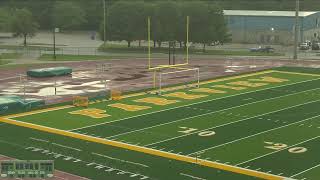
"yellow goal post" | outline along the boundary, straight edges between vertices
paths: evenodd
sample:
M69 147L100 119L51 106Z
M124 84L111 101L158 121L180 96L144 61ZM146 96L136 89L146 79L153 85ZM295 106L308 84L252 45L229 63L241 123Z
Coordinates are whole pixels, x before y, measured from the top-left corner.
M200 69L198 68L179 67L178 67L172 67L168 68L174 71L171 71L167 72L159 71L154 71L154 77L153 81L154 89L157 89L157 84L158 86L157 94L161 95L164 85L165 83L166 85L166 80L165 76L176 75L181 74L188 73L191 79L187 80L185 80L184 85L185 88L190 88L194 87L199 88L200 86ZM158 77L157 79L157 75L158 73Z
M77 107L88 107L89 105L89 98L85 96L74 96L73 99L73 105Z
M157 70L165 68L177 67L189 65L189 50L190 44L189 39L190 29L189 31L190 21L190 17L188 16L187 15L186 20L186 57L184 58L184 62L177 64L172 65L168 64L158 65L154 65L152 64L151 49L151 29L152 29L151 24L151 17L148 17L147 20L148 38L148 70Z

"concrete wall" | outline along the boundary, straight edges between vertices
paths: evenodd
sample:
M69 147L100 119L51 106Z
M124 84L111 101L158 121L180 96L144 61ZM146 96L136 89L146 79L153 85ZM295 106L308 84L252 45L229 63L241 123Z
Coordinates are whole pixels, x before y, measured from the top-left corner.
M270 32L272 31L254 30L250 30L246 31L240 30L232 30L234 31L230 31L232 35L232 41L236 43L245 43L264 44L281 44L285 45L292 44L293 42L293 34L292 32L284 31L276 31Z

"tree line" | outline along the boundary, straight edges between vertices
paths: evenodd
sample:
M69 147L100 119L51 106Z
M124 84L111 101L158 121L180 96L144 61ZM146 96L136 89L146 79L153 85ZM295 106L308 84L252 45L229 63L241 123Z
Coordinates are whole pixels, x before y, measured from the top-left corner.
M135 41L148 40L148 35L147 18L150 17L151 21L151 37L154 47L161 47L163 42L174 41L178 42L180 47L186 47L187 19L189 15L189 41L195 43L201 43L204 47L208 44L217 43L222 43L229 40L228 32L222 8L213 2L197 1L180 2L176 1L159 1L150 3L146 3L142 1L118 1L111 6L108 12L106 27L107 31L106 35L108 40L119 41L127 41L129 47L131 46L131 42ZM103 25L100 29L101 38L103 36Z
M47 9L41 9L42 6L36 6L35 2L28 2L31 4L25 4L30 0L23 1L21 4L13 0L5 6L1 6L0 11L0 31L12 32L14 36L20 36L24 38L24 43L25 47L27 43L27 37L32 37L40 29L52 30L58 26L61 30L71 30L76 29L82 25L87 22L86 15L82 8L77 4L70 1L55 1L57 2L50 1L51 5L52 5L50 11ZM40 8L37 11L29 6L33 6L34 4L36 8ZM43 19L39 19L40 15ZM2 3L2 5L6 3ZM51 22L48 24L46 23Z
M128 42L129 47L132 41L137 41L146 40L147 36L146 25L146 17L151 16L152 38L155 46L161 47L162 42L176 40L181 47L185 45L186 16L190 16L190 41L197 43L207 44L228 41L228 36L225 21L223 17L223 9L271 10L294 10L295 4L293 0L271 0L267 1L245 0L151 0L106 0L107 12L107 20L106 25L107 33L107 40L124 40ZM17 36L25 37L25 44L27 36L33 36L37 30L53 30L56 26L63 31L78 30L86 30L99 31L102 38L103 20L103 0L23 0L0 0L0 31L11 31ZM308 0L303 0L301 3L301 10L316 10L320 8L320 1Z
M98 25L92 25L91 30L100 31L100 38L104 38L103 25L106 24L106 39L114 41L127 41L129 48L133 41L138 41L147 40L147 17L151 17L151 38L156 46L161 47L163 42L172 41L177 41L181 48L186 46L186 17L190 16L190 42L197 43L202 43L204 47L208 44L220 42L221 43L225 42L228 38L227 30L222 8L213 2L205 1L171 1L167 0L159 1L150 1L146 2L141 0L133 1L122 0L118 1L107 1L107 20L103 23L103 8L101 8L101 1L94 10L99 12L100 16L91 14L89 15L96 17L95 21ZM56 27L60 28L62 31L78 29L87 25L89 20L88 9L85 11L84 5L85 1L53 1L41 0L38 5L36 0L27 0L22 3L18 3L13 0L4 8L0 8L0 28L13 32L15 36L20 36L24 37L24 45L26 45L26 40L28 36L33 36L39 28L52 30ZM41 9L43 4L48 4L47 8Z
M55 4L63 2L67 3L65 7L70 9L70 13L78 12L81 11L82 17L87 21L82 21L82 23L72 27L72 29L91 30L96 30L100 25L103 18L103 0L22 0L0 0L0 7L3 7L11 9L20 9L25 8L29 10L33 15L33 16L38 23L40 28L45 30L52 29L53 24L54 25L52 16L54 15ZM195 0L209 3L213 2L219 6L224 9L245 10L295 10L295 0L270 0L266 1L258 0ZM310 0L300 0L300 6L301 10L306 11L318 11L320 8L320 1ZM152 3L159 2L167 0L126 0L132 2L142 1L145 3ZM107 4L107 7L111 7L115 3L122 0L106 0ZM185 3L189 1L185 0L169 0L173 2L178 2Z

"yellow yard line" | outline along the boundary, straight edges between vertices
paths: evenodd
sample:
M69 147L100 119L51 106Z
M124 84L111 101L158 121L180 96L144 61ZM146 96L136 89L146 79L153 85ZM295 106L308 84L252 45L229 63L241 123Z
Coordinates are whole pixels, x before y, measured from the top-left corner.
M180 161L189 163L193 163L208 167L227 171L231 172L269 180L284 180L285 178L280 176L274 175L267 173L256 171L234 166L224 164L196 158L182 155L175 154L163 151L153 149L134 145L124 143L115 141L108 140L91 136L76 133L47 127L33 124L24 122L17 121L5 118L0 118L0 122L1 122L18 126L23 127L34 129L50 133L64 136L78 139L92 142L111 146L125 149L143 153L161 157Z
M66 106L61 106L57 107L44 109L31 111L30 112L26 112L12 115L10 115L2 117L3 118L10 118L8 119L22 117L30 115L38 114L46 112L54 111L63 109L75 107L71 105L64 105Z
M320 74L305 73L293 72L283 71L279 71L275 70L274 72L288 74L300 75L313 76L319 77L320 75Z

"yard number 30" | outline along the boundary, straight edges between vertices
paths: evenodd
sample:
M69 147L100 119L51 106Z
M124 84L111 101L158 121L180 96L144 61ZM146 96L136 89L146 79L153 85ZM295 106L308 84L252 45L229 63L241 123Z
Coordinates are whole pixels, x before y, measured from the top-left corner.
M280 143L266 142L263 143L267 144L269 145L265 146L265 148L279 151L280 150L284 149L288 147L288 145ZM307 151L307 148L303 147L291 147L293 148L289 148L288 151L288 152L296 154L303 153Z

